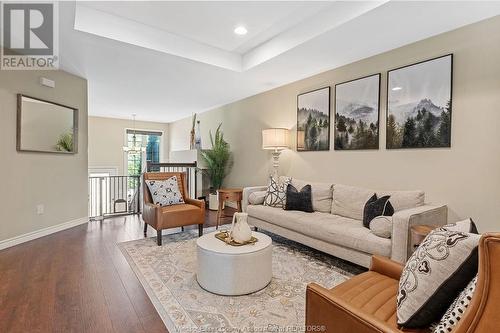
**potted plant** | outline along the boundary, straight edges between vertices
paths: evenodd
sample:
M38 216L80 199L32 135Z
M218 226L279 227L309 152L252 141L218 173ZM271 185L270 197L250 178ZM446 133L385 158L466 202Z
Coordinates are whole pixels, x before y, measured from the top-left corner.
M215 132L215 137L210 130L210 139L212 148L201 152L201 156L204 161L206 167L202 170L207 174L210 179L211 185L211 192L209 196L209 210L218 210L218 196L217 192L222 186L223 181L225 177L229 172L232 165L230 146L224 139L223 133L221 129L222 122L217 128Z

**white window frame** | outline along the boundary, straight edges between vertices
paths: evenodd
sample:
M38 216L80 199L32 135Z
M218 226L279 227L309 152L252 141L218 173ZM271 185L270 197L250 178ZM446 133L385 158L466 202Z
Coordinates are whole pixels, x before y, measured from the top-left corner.
M123 147L128 146L127 130L128 131L135 131L133 130L139 131L156 132L161 133L160 140L160 147L159 158L160 162L162 162L164 157L164 141L165 131L161 130L153 129L133 128L128 127L124 128L124 133L123 138L124 136L124 142ZM128 176L128 152L123 151L123 172L125 176ZM145 159L145 153L143 153L142 159ZM143 165L143 169L145 172L146 165Z

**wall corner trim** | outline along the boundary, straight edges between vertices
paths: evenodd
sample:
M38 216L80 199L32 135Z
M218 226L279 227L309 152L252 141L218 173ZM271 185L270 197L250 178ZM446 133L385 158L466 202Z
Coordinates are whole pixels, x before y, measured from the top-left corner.
M36 239L55 233L61 231L89 222L89 217L83 217L76 219L56 225L47 227L42 229L31 232L0 241L0 250L1 250Z

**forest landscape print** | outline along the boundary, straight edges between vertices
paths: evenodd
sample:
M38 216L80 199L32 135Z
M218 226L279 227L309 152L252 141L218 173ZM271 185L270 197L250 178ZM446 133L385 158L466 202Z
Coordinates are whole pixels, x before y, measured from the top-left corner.
M387 129L386 145L388 149L409 148L427 148L450 147L451 143L451 108L452 102L451 98L452 86L452 54L394 70L388 72Z
M380 74L376 74L370 76L335 85L335 129L334 150L379 149L379 108Z
M330 87L326 87L299 95L297 98L297 151L316 151L329 150L330 114Z

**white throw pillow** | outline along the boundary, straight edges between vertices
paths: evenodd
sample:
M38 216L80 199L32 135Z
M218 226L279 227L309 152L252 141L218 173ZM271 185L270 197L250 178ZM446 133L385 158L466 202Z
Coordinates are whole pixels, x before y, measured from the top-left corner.
M471 218L468 218L468 219L445 225L440 228L453 231L467 232L477 234L479 233L476 226L474 222Z
M179 189L178 181L176 176L172 176L166 180L147 180L145 181L151 194L154 204L162 206L166 206L179 204L183 204L184 202L182 195Z
M278 181L272 177L269 177L269 183L268 188L264 200L264 205L274 207L283 208L286 202L286 189L288 185L291 181L291 178L287 177L281 177Z
M471 301L476 287L477 281L477 274L474 278L467 286L458 296L448 309L439 322L431 327L434 333L447 333L451 332L462 318Z
M419 328L428 327L442 316L458 294L462 291L477 273L478 267L478 246L481 235L444 230L439 228L431 231L405 264L399 283L399 287L397 299L397 323L405 328Z
M319 212L330 213L332 205L333 184L323 183L314 183L296 179L292 179L291 184L297 189L301 189L308 184L311 185L312 195L312 202L313 210Z
M354 219L361 221L363 220L363 213L366 202L372 197L375 191L363 188L337 184L335 184L333 188L333 201L331 213L337 215Z
M265 197L267 192L265 191L255 191L257 192L253 192L249 195L248 200L249 204L256 205L262 205L264 202Z
M388 195L390 196L390 201L395 211L396 212L407 209L414 208L424 205L425 201L425 192L418 190L409 190L407 191L377 191L377 196L381 197Z
M392 234L393 220L392 216L378 216L371 220L369 226L372 233L379 237L386 238L391 238Z

